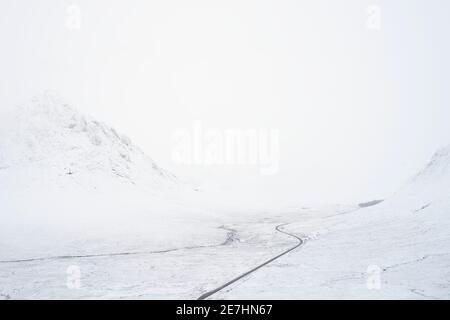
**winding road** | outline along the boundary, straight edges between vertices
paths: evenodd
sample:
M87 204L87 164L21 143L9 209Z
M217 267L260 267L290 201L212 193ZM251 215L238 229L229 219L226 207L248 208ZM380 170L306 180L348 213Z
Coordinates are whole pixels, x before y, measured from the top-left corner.
M263 267L284 255L303 245L306 240L288 232L284 231L280 228L288 224L289 223L285 223L277 226L274 228L279 232L285 234L296 239L298 244L286 250L274 257L270 259L248 271L242 274L222 285L216 288L201 295L197 300L203 300L211 296L227 287L241 279Z
M156 254L167 253L177 251L205 248L215 248L230 245L232 242L237 241L237 231L222 225L217 228L227 231L226 239L220 243L207 245L190 246L163 250L151 251L120 252L102 253L95 254L73 255L50 256L29 258L13 260L0 260L0 264L22 263L42 261L71 259L90 258L107 257L126 256L139 255ZM275 227L276 231L284 234L295 239L296 241L295 245L285 250L279 254L253 268L250 270L240 275L220 286L203 294L196 299L203 300L208 298L223 289L254 272L286 254L301 246L305 243L306 239L300 237L283 230L283 227L289 223L283 223Z

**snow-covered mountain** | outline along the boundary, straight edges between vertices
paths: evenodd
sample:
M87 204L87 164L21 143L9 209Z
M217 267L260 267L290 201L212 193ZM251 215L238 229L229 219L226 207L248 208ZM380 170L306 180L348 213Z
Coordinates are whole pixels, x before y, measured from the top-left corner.
M194 190L170 173L160 167L125 136L109 126L77 111L61 99L52 95L43 95L24 105L1 110L0 126L0 254L4 258L31 256L68 252L96 252L99 244L113 252L115 241L122 241L122 250L129 245L150 243L154 246L189 232L189 226L183 227L183 219L194 219L202 214L197 209L195 217L189 214L192 209L185 205L185 200ZM195 237L190 235L189 240L195 241Z
M430 198L430 200L438 198L448 198L450 190L450 144L435 153L429 163L414 177L411 180L408 184L398 192L399 196L408 194L416 196L418 198Z
M38 172L44 171L48 179L50 175L67 176L82 183L87 177L102 176L100 180L90 179L86 187L101 186L105 178L118 178L128 182L153 191L163 188L174 187L178 182L174 176L158 166L152 159L147 156L124 135L118 132L113 128L88 116L81 114L61 99L50 95L45 95L34 99L28 104L17 107L3 117L0 132L0 170L14 169L18 167L35 166Z

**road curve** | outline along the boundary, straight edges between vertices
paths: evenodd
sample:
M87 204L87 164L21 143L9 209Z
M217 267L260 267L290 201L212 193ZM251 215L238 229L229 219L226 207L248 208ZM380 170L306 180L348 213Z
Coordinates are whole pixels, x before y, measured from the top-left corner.
M224 284L216 288L201 295L197 300L203 300L218 292L250 274L270 263L284 255L301 246L305 243L305 239L303 239L295 235L282 230L283 229L279 229L289 223L285 223L277 226L274 228L279 232L285 234L296 239L298 244L286 250L274 257L270 259L248 271L231 280Z

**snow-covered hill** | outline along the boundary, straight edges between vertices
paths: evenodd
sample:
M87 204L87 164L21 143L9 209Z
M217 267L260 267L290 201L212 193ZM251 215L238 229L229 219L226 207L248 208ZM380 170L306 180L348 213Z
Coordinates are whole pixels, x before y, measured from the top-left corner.
M50 95L45 95L34 99L28 104L16 107L13 111L3 117L0 129L0 166L1 170L12 169L22 166L36 165L45 170L45 174L72 175L72 179L83 179L85 175L103 174L107 176L118 177L138 186L158 189L177 185L176 177L159 167L124 135L119 133L115 129L78 112L61 99ZM89 188L98 184L102 181L90 181Z
M195 243L201 235L193 234L193 225L202 214L199 210L190 209L183 202L194 191L170 173L160 167L125 136L109 126L77 111L60 98L50 95L43 95L24 105L2 110L0 124L0 260L18 258L73 253L89 253L101 251L117 251L116 244L121 241L121 250L137 246L165 247L164 242L179 241Z
M437 152L426 167L394 195L380 204L371 207L354 210L344 214L340 213L332 214L326 212L312 216L301 212L289 218L292 223L285 227L289 232L304 235L308 240L305 246L276 262L264 272L255 273L251 279L236 285L217 295L216 298L246 298L297 299L314 298L353 299L450 299L450 146Z

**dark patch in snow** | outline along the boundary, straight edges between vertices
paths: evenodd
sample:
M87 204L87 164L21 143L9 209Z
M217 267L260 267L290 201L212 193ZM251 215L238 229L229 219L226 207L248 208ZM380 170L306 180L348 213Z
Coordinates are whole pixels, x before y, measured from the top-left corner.
M226 239L222 244L223 246L232 244L232 243L236 242L240 242L240 240L237 235L237 231L234 229L229 228L223 225L218 228L221 229L228 231Z
M358 206L362 208L373 206L378 204L384 201L385 200L374 200L367 202L359 203Z
M423 291L416 289L411 289L410 291L415 294L425 298L428 299L439 299L436 297L430 296L423 293Z
M430 203L427 204L416 210L413 212L418 212L423 210L427 208L432 204Z

